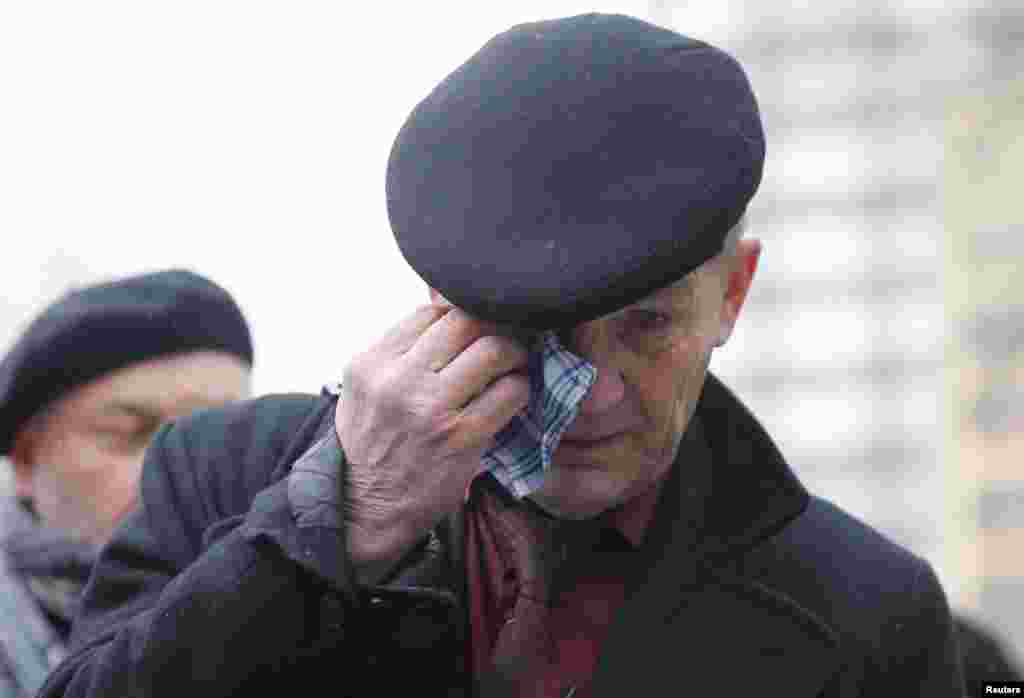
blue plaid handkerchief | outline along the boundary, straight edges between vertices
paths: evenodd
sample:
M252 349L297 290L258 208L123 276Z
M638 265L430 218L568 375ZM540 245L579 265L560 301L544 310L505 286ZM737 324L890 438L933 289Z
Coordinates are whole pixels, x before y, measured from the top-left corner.
M516 498L524 497L540 488L554 452L564 433L578 414L580 404L589 392L596 380L597 370L595 366L565 349L560 343L556 332L545 332L538 340L538 346L531 350L528 368L531 386L530 402L525 412L518 415L501 431L495 435L495 444L482 457L484 467Z

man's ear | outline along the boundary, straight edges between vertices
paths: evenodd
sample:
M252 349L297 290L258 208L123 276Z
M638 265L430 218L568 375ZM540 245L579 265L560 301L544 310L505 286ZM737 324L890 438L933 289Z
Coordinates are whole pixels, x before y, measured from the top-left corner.
M33 474L35 459L35 451L36 433L35 428L31 422L21 429L15 438L12 448L8 455L14 471L14 495L20 499L33 499Z
M726 275L723 304L721 309L719 334L716 346L723 346L730 338L750 289L758 264L762 248L761 240L744 238L738 241L735 254L725 261L728 266L724 272Z

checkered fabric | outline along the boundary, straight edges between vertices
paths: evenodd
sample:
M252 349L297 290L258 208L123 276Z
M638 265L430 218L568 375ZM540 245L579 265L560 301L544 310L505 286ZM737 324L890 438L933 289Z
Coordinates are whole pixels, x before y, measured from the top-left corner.
M564 348L555 332L550 331L541 335L531 352L528 366L531 386L530 402L525 412L515 417L495 438L495 445L483 454L483 464L512 495L518 498L524 497L540 488L554 452L563 435L577 415L581 403L597 379L597 370L595 366Z

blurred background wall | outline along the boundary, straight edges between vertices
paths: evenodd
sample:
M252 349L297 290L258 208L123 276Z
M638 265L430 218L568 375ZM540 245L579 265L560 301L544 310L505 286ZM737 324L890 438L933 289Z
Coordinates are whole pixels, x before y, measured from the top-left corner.
M761 101L768 137L765 180L751 210L755 233L766 241L758 288L747 309L742 331L718 358L717 366L768 424L804 480L934 563L956 607L988 621L995 632L1012 641L1018 662L1024 649L1024 206L1024 5L980 0L856 0L807 3L724 0L712 3L662 1L649 4L655 21L722 42L746 65Z
M0 3L0 260L0 345L7 347L30 317L69 285L176 264L210 275L237 296L255 330L257 393L312 389L338 377L345 361L426 296L422 282L405 266L388 232L382 179L390 142L412 104L486 39L515 22L592 10L626 11L728 48L748 69L763 110L769 140L765 179L751 212L751 233L766 241L759 281L737 334L712 364L764 420L804 482L933 562L955 606L986 619L1024 656L1024 343L1024 209L1020 204L1024 167L1024 11L1019 3L978 0L839 0L800 4L763 0L474 3L182 2L162 6L125 1Z

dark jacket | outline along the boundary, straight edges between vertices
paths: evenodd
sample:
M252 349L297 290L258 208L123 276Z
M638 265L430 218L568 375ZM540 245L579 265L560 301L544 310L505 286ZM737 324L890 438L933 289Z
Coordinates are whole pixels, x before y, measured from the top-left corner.
M953 616L960 648L965 684L974 694L981 695L984 681L1011 681L1024 682L1024 674L1009 655L1005 642L998 632L972 617L960 614Z
M146 455L141 505L104 550L87 590L72 640L72 654L49 679L41 697L230 696L265 689L294 696L320 690L336 696L392 696L411 689L416 695L470 696L461 516L457 513L433 530L382 585L356 589L346 557L339 503L344 497L344 462L332 427L334 397L273 396L192 416L160 431ZM652 695L782 695L792 698L909 695L937 698L964 695L947 601L930 565L826 501L807 495L755 419L719 381L709 376L688 441L711 458L702 480L687 476L685 447L665 487L643 545L644 564L632 571L626 599L604 646L594 678L595 696Z

